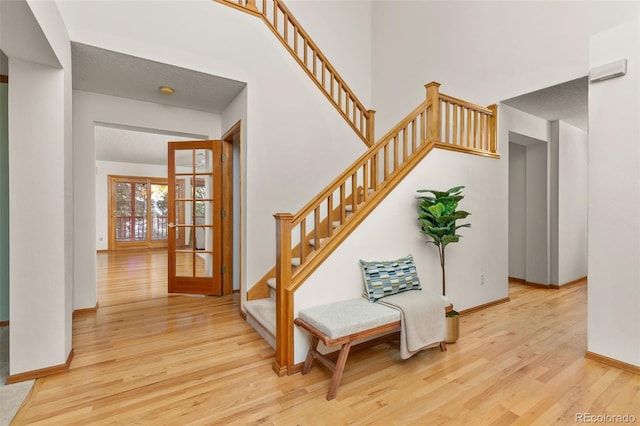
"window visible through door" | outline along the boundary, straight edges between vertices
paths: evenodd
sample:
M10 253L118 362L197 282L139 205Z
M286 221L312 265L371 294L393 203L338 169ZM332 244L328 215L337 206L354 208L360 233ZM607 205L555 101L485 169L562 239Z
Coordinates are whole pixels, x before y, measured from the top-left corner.
M109 210L110 214L109 227L109 250L143 248L156 248L167 247L168 201L168 186L166 178L152 178L109 175Z

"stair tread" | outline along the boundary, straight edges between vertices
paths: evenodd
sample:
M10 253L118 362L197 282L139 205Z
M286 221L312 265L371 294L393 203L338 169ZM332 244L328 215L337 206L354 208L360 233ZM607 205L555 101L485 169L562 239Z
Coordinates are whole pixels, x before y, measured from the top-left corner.
M243 304L247 312L267 330L275 336L276 330L276 309L275 300L269 298L261 299L248 301Z
M268 279L267 279L266 283L270 288L275 289L276 289L276 278L270 278Z
M291 258L291 265L295 267L300 266L301 262L300 258L298 257L295 257Z

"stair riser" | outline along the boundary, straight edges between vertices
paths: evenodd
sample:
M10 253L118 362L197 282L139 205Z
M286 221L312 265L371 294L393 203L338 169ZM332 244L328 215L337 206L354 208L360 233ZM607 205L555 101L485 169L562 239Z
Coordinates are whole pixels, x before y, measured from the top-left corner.
M246 320L249 325L256 330L256 331L271 347L275 349L276 345L276 341L275 336L268 331L262 324L249 313L247 312L246 316Z

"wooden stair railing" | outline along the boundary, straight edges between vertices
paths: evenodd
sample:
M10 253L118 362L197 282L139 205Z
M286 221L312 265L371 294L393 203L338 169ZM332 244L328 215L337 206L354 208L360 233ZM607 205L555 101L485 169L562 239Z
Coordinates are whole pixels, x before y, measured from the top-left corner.
M299 64L367 146L371 147L375 141L374 134L374 121L375 111L366 109L326 57L281 0L262 0L257 2L253 0L215 0L218 2L261 17L267 25Z
M293 364L293 297L295 292L316 269L418 163L435 147L448 149L497 158L497 106L486 108L439 93L439 83L432 82L426 85L427 99L390 131L294 216L288 212L275 214L276 226L276 359L272 367L278 375L288 374ZM294 257L298 258L297 267L292 270L292 261ZM313 241L313 249L309 251L305 241ZM339 222L337 228L330 225L335 222Z
M497 117L497 105L492 105L486 108L449 96L440 94L440 133L436 147L441 148L497 158L501 157L497 152L497 121L493 118Z

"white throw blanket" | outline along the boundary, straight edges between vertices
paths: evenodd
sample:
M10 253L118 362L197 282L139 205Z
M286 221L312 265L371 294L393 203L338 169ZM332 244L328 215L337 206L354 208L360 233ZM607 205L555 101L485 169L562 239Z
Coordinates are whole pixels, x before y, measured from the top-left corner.
M423 290L406 291L379 299L377 302L400 311L401 319L401 330L400 353L402 359L407 359L419 351L445 340L445 319L444 300L436 293Z

